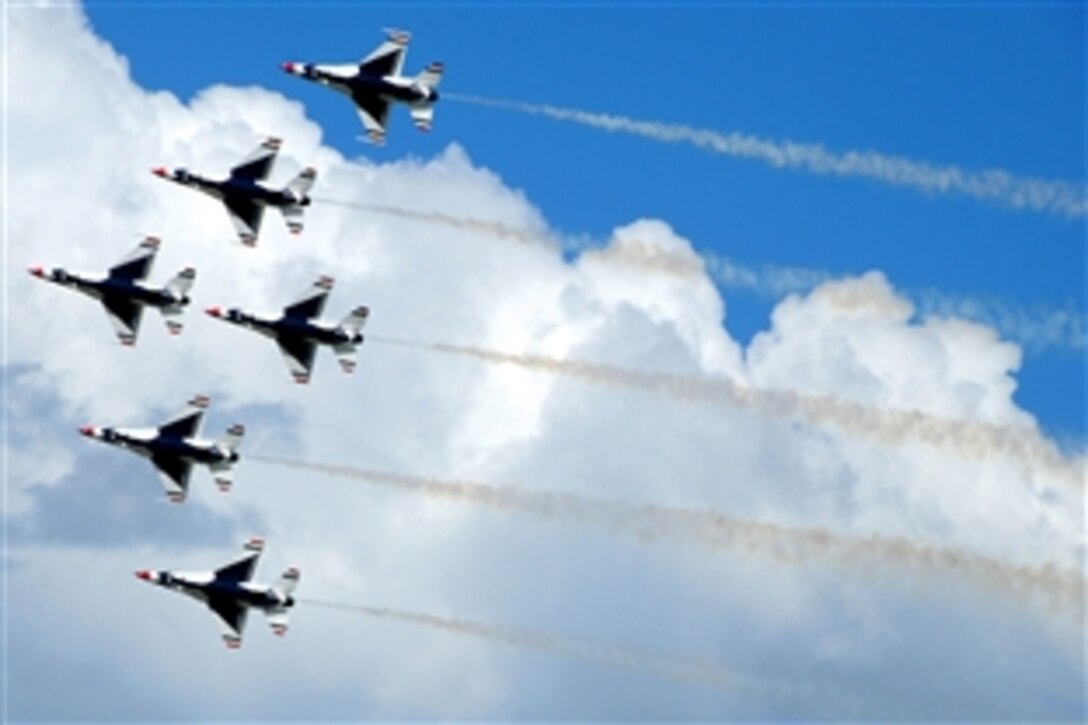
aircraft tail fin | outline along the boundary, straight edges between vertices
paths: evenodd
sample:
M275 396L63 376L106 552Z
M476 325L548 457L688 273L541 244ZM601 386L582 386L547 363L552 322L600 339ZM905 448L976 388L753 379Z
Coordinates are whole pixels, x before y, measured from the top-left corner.
M369 308L365 306L358 306L353 310L341 321L340 326L347 334L353 337L358 335L368 319L369 313Z
M165 286L166 292L174 298L174 302L159 308L169 332L174 335L180 334L183 327L180 317L188 300L187 295L193 284L196 274L195 268L187 267L174 276Z
M288 183L286 189L294 193L298 198L302 199L306 197L315 182L317 173L315 169L311 167L307 167L300 172L292 181Z
M415 78L416 83L427 88L437 88L441 81L444 68L444 64L438 60L427 65Z
M235 424L227 430L218 442L221 447L233 453L240 445L244 437L244 426L241 424Z
M228 453L227 458L213 463L209 466L215 482L222 492L226 492L230 490L233 483L234 464L237 460L236 450L241 444L244 437L244 426L236 423L227 430L217 443L218 447Z
M300 234L303 229L303 215L304 207L310 203L308 194L313 185L316 178L316 170L311 167L306 167L285 187L285 191L295 198L297 202L279 207L291 234Z
M296 567L290 567L284 572L274 586L274 589L283 595L288 596L292 594L300 581L300 570Z

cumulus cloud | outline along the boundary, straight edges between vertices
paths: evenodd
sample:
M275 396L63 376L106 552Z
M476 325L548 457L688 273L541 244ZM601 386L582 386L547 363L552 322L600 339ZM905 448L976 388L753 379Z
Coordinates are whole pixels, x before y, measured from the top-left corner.
M327 203L309 208L306 233L293 239L270 214L256 250L239 247L224 211L211 200L153 178L147 168L160 164L225 171L269 132L285 139L273 183L311 164L320 172L315 195L403 210L426 197L425 213L549 235L545 213L456 144L433 158L376 164L331 150L301 104L257 87L205 89L188 103L135 85L124 60L94 35L77 7L9 8L9 175L8 256L11 428L7 519L15 543L5 562L10 588L10 714L15 718L232 718L738 717L957 716L1029 716L1077 716L1085 667L1074 625L1037 603L945 573L830 561L768 562L737 550L712 558L695 549L642 546L558 518L538 521L242 461L233 493L222 497L201 472L184 508L168 506L147 462L79 439L76 424L155 424L198 391L212 395L208 434L245 421L247 453L485 482L517 481L529 489L643 505L707 510L784 527L826 529L847 541L875 535L963 551L1020 568L1083 569L1083 501L1044 466L1011 466L1000 456L969 458L913 441L878 441L850 430L742 407L690 405L572 377L374 344L363 345L354 377L345 376L322 350L310 386L295 386L267 340L203 318L198 310L212 302L275 310L320 273L336 276L330 316L364 302L373 309L368 332L681 375L714 376L750 386L843 397L865 407L916 410L973 425L1016 426L1047 442L1012 397L1021 353L985 327L957 320L914 322L912 307L880 274L825 284L779 304L770 327L745 349L725 329L728 307L690 245L661 220L621 221L605 248L566 261L557 245L509 243L471 224L426 225L418 218ZM343 618L300 605L285 641L268 636L255 615L240 653L223 653L212 618L191 602L133 581L135 567L203 569L219 565L252 532L270 539L259 574L269 580L287 563L302 567L301 594L316 600L505 623L567 642L607 642L631 652L662 652L783 686L792 696L716 688L570 658ZM148 316L137 348L120 348L95 303L22 274L33 263L102 270L135 244L139 232L163 237L155 280L190 262L199 270L184 334L172 339ZM664 260L683 264L683 274L646 275Z

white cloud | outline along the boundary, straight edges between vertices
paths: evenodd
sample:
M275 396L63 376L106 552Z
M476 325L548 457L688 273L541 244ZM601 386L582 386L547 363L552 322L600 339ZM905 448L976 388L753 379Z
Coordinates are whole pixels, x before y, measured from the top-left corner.
M13 397L9 488L20 504L8 514L17 545L10 554L12 717L100 718L631 717L842 717L858 699L863 715L969 715L984 696L1005 715L1072 714L1079 708L1084 668L1067 615L950 574L814 561L800 568L735 551L712 553L633 541L562 519L542 521L244 461L233 493L223 498L200 472L184 510L167 506L146 462L80 439L71 427L82 423L153 424L199 390L213 394L209 435L240 419L249 426L244 450L448 478L467 478L632 502L707 509L788 526L824 526L845 537L878 533L967 550L1015 564L1078 568L1084 557L1081 494L1045 471L1025 471L996 455L973 460L918 442L889 445L831 427L594 384L590 381L368 342L354 377L344 377L323 350L310 386L294 386L271 343L202 316L207 303L277 308L322 272L337 276L329 317L366 302L373 310L369 333L599 361L629 368L730 377L741 383L842 396L867 405L916 409L972 423L1035 426L1012 399L1020 351L981 326L951 321L911 322L912 308L879 274L831 283L782 302L769 329L744 350L724 331L726 305L707 276L646 275L641 267L664 258L700 264L689 243L656 219L620 225L606 249L567 263L548 245L504 243L465 229L315 202L297 240L269 213L257 250L237 247L226 214L212 201L155 179L147 170L158 163L224 171L269 132L285 139L274 182L311 163L320 170L315 196L411 208L547 231L543 212L455 144L434 159L379 164L347 160L328 147L300 104L259 88L209 88L189 104L133 85L124 62L94 37L76 8L10 9L10 195L8 278ZM818 693L779 698L745 690L724 694L645 675L300 606L290 637L275 641L255 616L241 653L221 653L213 620L191 602L136 583L130 571L142 567L207 568L256 528L270 540L262 577L291 562L303 567L302 596L421 610L682 659L706 659L762 679L822 688ZM164 238L154 280L191 261L199 272L183 336L170 339L149 314L136 349L119 348L96 304L22 273L33 262L99 270L127 251L144 231ZM59 497L88 491L84 511L62 509ZM37 402L56 431L27 422Z

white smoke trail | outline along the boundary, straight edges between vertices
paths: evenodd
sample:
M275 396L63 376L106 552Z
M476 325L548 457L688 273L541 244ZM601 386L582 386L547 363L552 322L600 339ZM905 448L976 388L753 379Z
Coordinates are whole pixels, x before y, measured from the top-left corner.
M517 111L580 124L612 132L621 132L668 143L686 143L718 154L759 160L778 168L803 169L815 174L871 178L891 185L909 187L930 194L960 195L1017 209L1063 214L1069 217L1083 217L1088 209L1088 191L1083 183L1015 176L1004 170L969 171L953 166L938 166L929 162L888 155L873 151L852 151L833 153L818 144L770 140L736 132L726 134L677 124L632 119L627 117L552 106L458 94L445 94L444 98L484 106Z
M313 197L317 202L415 220L446 225L455 228L481 232L501 238L532 245L538 245L554 248L556 245L541 234L527 228L512 226L493 221L447 214L440 212L415 210L391 205L373 204L319 197Z
M803 395L794 391L758 389L737 384L727 379L634 370L610 365L536 355L503 353L472 346L419 342L384 336L370 336L370 341L471 357L495 364L508 364L570 376L602 384L662 393L680 401L709 403L748 410L767 418L799 418L820 425L828 425L853 434L871 437L891 445L918 441L953 452L967 459L979 460L997 456L1019 459L1025 465L1038 467L1073 486L1084 488L1084 461L1066 459L1056 447L1033 428L1001 426L945 419L916 410L891 410L871 407L831 395Z
M458 635L475 637L517 646L521 646L592 662L647 672L676 682L697 684L721 689L734 690L738 688L781 691L785 689L723 668L711 662L679 661L618 648L576 641L541 632L510 628L483 622L452 618L394 608L342 603L307 598L297 600L301 603L332 609L361 613L374 617L427 626Z
M698 546L712 550L740 550L792 565L807 565L815 556L839 562L852 571L862 571L871 566L923 572L942 571L986 584L993 589L1032 601L1040 594L1048 604L1075 609L1083 603L1085 580L1076 572L1049 565L1039 567L1015 565L957 549L920 544L904 539L874 535L847 537L820 528L787 526L741 520L713 510L685 509L598 499L571 494L442 479L263 456L251 456L251 460L363 481L374 485L416 492L436 498L464 501L503 511L514 511L549 519L563 519L594 525L650 543L664 541Z
M695 255L671 253L667 250L629 242L621 247L603 247L597 242L583 238L550 236L529 228L507 225L494 221L388 205L360 203L328 198L314 198L319 202L483 233L498 238L580 254L587 259L690 279L706 274L724 290L739 289L778 299L792 293L807 293L820 284L844 276L827 270L792 266L764 265L756 269L702 249ZM1080 351L1088 347L1083 313L1071 302L1063 308L1045 304L1026 306L1013 300L985 295L959 295L932 289L916 290L899 290L914 303L922 316L958 317L996 328L1005 338L1020 343L1035 352L1052 347Z
M1071 300L1064 307L1052 304L1025 305L1010 299L989 295L962 295L934 289L899 289L900 293L912 301L921 317L952 317L969 320L996 329L1004 338L1020 343L1033 352L1053 347L1082 352L1088 345L1083 312ZM809 293L818 285L846 276L821 269L766 264L756 268L748 267L733 260L704 251L701 255L708 275L723 289L739 289L776 299L791 294Z

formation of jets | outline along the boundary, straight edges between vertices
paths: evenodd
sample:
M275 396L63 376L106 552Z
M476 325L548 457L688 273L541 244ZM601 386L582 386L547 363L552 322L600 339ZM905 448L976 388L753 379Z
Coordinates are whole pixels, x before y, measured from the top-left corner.
M358 345L364 341L360 331L369 316L369 309L364 306L355 307L338 325L314 319L322 314L327 297L335 282L331 277L322 276L277 316L266 316L236 308L225 310L217 306L208 307L206 312L211 316L257 332L275 340L296 383L309 382L317 345L322 344L332 347L344 372L352 373L356 365L354 357Z
M264 612L274 633L279 636L285 635L288 628L289 611L295 604L292 594L300 579L300 571L293 567L286 570L277 582L271 585L256 584L251 580L264 544L262 539L254 538L245 544L245 552L242 557L218 569L208 572L187 572L140 570L135 573L137 578L187 595L205 603L219 621L224 642L230 648L240 647L249 609L258 609Z
M388 115L391 103L407 104L413 121L420 130L429 131L433 122L433 105L439 98L437 90L444 68L442 62L432 62L414 77L403 76L402 72L410 36L406 31L386 30L387 40L357 64L326 65L309 63L286 62L281 65L285 72L330 88L347 96L353 101L368 138L373 144L382 145L385 140Z
M394 103L406 104L417 128L430 130L443 64L434 62L413 78L402 74L409 37L404 31L387 31L387 40L357 65L282 64L285 71L344 93L355 103L369 140L379 145L385 141L389 108ZM201 438L203 419L210 400L199 394L190 400L184 410L157 427L121 428L86 425L79 428L81 435L130 451L148 459L156 469L170 502L181 503L187 498L193 466L206 466L221 491L230 491L245 429L241 424L232 425L218 440ZM77 290L101 302L122 345L135 346L145 306L159 309L171 334L182 331L181 317L197 272L186 266L161 288L146 284L161 241L150 236L103 274L77 273L60 268L30 267L32 276ZM251 582L264 542L258 537L247 542L243 557L211 572L136 571L137 578L187 595L205 603L220 621L224 643L232 649L240 646L249 609L263 610L275 634L285 635L300 573L292 566L271 586ZM370 308L356 305L338 324L320 319L334 280L322 275L278 315L263 315L237 308L207 307L208 315L275 339L295 381L306 384L310 378L318 345L331 346L343 371L351 374ZM271 136L233 168L225 179L206 178L182 168L154 167L153 174L204 193L223 203L242 244L255 247L266 207L279 209L291 233L302 233L304 209L312 203L309 193L318 175L313 168L305 168L283 188L266 186L282 141Z
M256 245L265 207L279 208L291 233L298 234L303 230L303 209L311 203L308 193L316 178L316 170L307 167L282 189L273 189L262 184L271 171L281 144L280 139L272 137L267 139L240 163L231 169L228 178L221 180L206 179L183 168L170 169L158 166L151 171L156 175L184 186L190 187L222 201L242 243L248 246Z
M59 268L47 269L41 266L30 267L29 272L36 277L73 289L100 301L122 345L135 345L144 308L150 305L160 311L171 334L179 334L183 328L179 317L190 301L187 295L196 277L196 271L190 267L183 269L161 288L147 286L142 281L149 275L156 255L160 247L160 239L148 236L138 246L104 274L83 274Z

